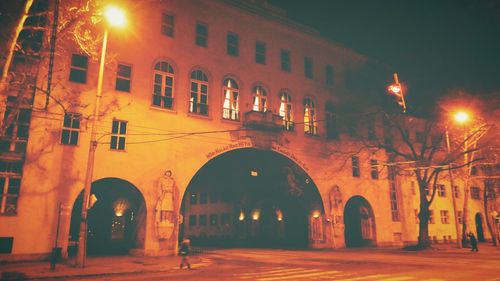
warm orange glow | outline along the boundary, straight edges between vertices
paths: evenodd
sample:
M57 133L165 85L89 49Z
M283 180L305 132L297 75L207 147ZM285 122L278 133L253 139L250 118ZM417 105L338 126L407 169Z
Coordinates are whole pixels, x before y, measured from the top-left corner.
M126 210L128 210L130 206L130 204L128 200L124 198L118 198L113 204L113 208L116 216L119 217L123 216Z
M243 211L240 211L239 218L238 217L239 221L243 221L245 219L245 215Z
M258 176L258 172L254 170L253 169L250 173L251 176L256 177Z
M278 221L282 221L283 219L283 214L281 210L280 209L276 209L276 213L277 219Z
M314 219L315 218L319 218L321 214L320 213L319 211L314 211L312 215Z
M122 27L126 25L126 20L124 11L116 7L112 6L108 6L104 11L104 15L106 19L111 25L119 27Z
M253 220L255 221L259 220L260 216L260 210L256 209L257 210L253 210L252 217Z
M397 84L393 84L388 87L389 92L394 93L392 94L400 95L401 91L401 86Z
M468 113L464 111L458 111L460 112L456 112L454 116L455 120L456 121L462 124L466 122L470 119L470 117Z

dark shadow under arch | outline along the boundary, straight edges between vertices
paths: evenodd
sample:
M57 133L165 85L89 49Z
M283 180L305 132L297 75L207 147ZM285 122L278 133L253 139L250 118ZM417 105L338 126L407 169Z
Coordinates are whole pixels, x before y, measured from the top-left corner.
M105 178L96 181L92 184L91 193L97 199L88 212L87 255L127 255L133 250L142 251L144 248L146 217L146 208L144 198L139 190L128 181L116 178ZM72 211L69 241L72 246L78 239L81 217L81 210L83 190L77 198L74 203ZM76 247L70 246L67 252L71 255L75 253Z
M483 223L482 214L478 212L475 216L475 222L476 228L477 238L479 242L485 242L484 231Z
M346 247L359 247L374 246L376 239L376 231L373 211L368 201L363 196L353 196L346 203L344 211L344 217L345 231L344 229Z

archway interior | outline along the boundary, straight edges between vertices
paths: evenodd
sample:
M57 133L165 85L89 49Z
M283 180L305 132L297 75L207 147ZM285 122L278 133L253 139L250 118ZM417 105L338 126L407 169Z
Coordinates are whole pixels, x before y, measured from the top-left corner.
M146 213L144 200L141 194L133 185L126 181L113 178L107 178L96 181L92 184L91 191L91 201L95 201L92 206L88 211L87 242L87 255L122 255L129 254L130 249L140 249L144 248L145 224ZM74 245L77 240L80 227L81 215L81 209L83 193L80 193L73 207L70 231L70 245ZM75 253L76 248L70 247L68 251L70 255Z
M189 185L184 195L181 209L184 219L182 224L180 237L187 236L191 238L193 245L198 245L218 247L269 247L302 248L309 246L309 219L312 213L323 213L323 208L317 188L305 172L288 158L274 152L251 149L242 149L225 153L213 159L200 169Z
M346 247L365 247L374 245L375 241L375 225L373 211L367 200L360 196L355 196L346 203L344 214L345 234L345 241Z
M475 221L476 227L477 238L479 242L485 242L483 227L482 219L482 215L479 213L477 213L475 217Z

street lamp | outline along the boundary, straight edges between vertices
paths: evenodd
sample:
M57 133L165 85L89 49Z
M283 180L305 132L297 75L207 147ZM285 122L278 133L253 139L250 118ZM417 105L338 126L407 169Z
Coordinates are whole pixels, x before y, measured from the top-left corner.
M78 267L83 267L85 266L87 239L87 223L89 203L93 173L95 154L97 148L96 127L99 114L100 100L102 96L102 86L108 36L108 29L105 27L101 52L100 62L98 74L98 80L96 96L94 107L94 111L91 129L91 135L86 172L81 215L81 219L78 243L78 249L76 261ZM109 25L119 27L123 27L126 23L124 11L114 6L108 6L104 11L103 16Z
M403 90L403 88L400 82L399 81L397 73L395 73L393 74L394 80L394 84L389 85L388 90L389 92L395 96L396 96L397 100L397 103L401 106L402 106L404 114L406 111L406 105Z

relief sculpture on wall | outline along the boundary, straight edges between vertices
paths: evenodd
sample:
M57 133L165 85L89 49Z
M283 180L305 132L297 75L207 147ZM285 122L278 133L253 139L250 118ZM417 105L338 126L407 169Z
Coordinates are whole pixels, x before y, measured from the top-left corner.
M172 177L172 173L170 170L166 170L164 174L158 181L160 195L159 195L155 210L155 217L156 231L158 239L163 240L171 238L175 228L176 213L174 203L174 194L175 182Z

